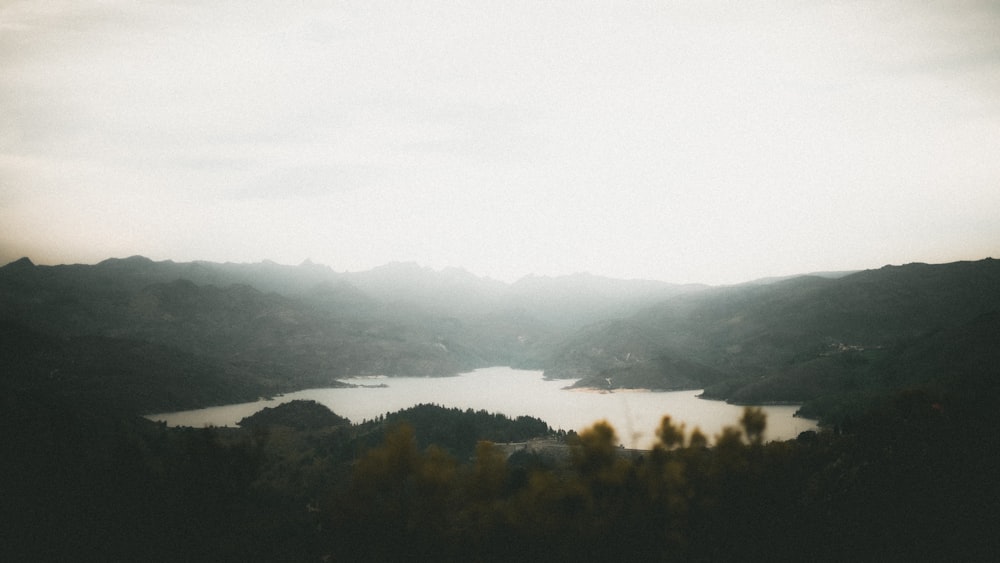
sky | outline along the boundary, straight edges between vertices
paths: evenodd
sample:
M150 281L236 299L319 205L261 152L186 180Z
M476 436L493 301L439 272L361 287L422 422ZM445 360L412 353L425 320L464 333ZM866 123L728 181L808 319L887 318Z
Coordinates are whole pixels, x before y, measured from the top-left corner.
M140 254L156 260L300 263L307 259L341 271L363 271L391 261L413 261L432 268L458 267L502 281L585 272L603 276L721 284L814 271L863 269L913 262L939 263L1000 255L1000 2L848 0L752 2L426 1L58 0L0 1L0 265L28 255L37 264L85 263Z

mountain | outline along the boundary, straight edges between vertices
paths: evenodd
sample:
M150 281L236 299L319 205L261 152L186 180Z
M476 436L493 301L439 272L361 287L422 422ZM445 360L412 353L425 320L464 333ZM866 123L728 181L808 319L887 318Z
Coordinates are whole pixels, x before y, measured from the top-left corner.
M495 308L498 301L506 290L506 284L486 278L477 277L463 270L454 268L438 271L409 262L395 262L366 271L342 274L344 279L379 301L392 304L403 303L418 306L428 311L445 316L467 316L487 314Z
M41 333L14 322L0 321L0 392L9 397L55 394L70 401L117 410L145 412L178 410L231 402L252 401L273 390L234 365L160 344L135 339L94 336L57 337Z
M482 365L476 353L448 340L454 330L431 316L380 304L343 281L324 281L297 295L316 275L314 271L294 272L264 264L256 270L225 265L157 263L135 258L103 262L95 266L25 267L24 262L0 269L0 319L30 336L10 341L12 346L28 348L33 340L46 339L48 352L29 354L19 348L9 351L12 357L27 358L17 373L53 371L87 379L86 388L122 388L116 379L126 374L138 384L146 379L143 393L123 394L123 404L140 411L179 409L253 399L262 394L309 387L337 385L336 378L357 374L448 375ZM289 281L288 296L236 282L251 281L273 288L282 277ZM205 393L179 393L171 377L188 377L188 385ZM233 282L226 286L200 285L182 276L190 274L198 280ZM229 382L219 393L205 391L219 387L215 381L222 373Z
M529 276L509 285L454 269L437 271L410 263L394 263L365 272L339 273L325 266L155 261L136 256L88 265L39 266L25 258L0 268L0 322L15 337L6 342L6 366L43 383L47 373L74 374L75 387L93 394L102 389L133 409L167 410L238 401L289 390L337 385L338 378L353 375L447 375L494 364L545 370L546 377L578 379L575 385L600 388L705 389L705 396L741 403L782 402L805 403L802 412L823 417L836 416L848 404L861 404L887 389L961 381L965 386L975 375L954 376L952 367L991 366L990 346L1000 349L1000 331L989 332L988 321L1000 308L1000 262L992 259L936 265L913 264L849 273L825 273L721 287L681 286L643 280L616 280L583 274L555 277Z
M436 271L410 263L394 263L367 272L341 273L308 262L296 267L266 262L255 264L157 261L135 256L109 259L94 265L39 266L24 258L0 268L0 321L47 339L62 351L46 359L11 351L38 363L27 371L62 370L75 361L71 352L87 341L98 350L133 350L149 345L159 350L155 371L136 354L93 355L85 371L90 386L96 389L123 373L139 374L147 367L160 375L149 375L149 388L128 403L136 409L166 410L242 400L283 391L337 384L337 378L353 375L448 375L488 365L540 366L549 349L592 319L626 315L680 289L668 284L627 282L585 277L547 278L541 283L506 284L454 269ZM179 393L168 372L193 376L192 389L206 388L206 393ZM234 393L218 393L217 374L224 374ZM114 362L96 361L103 356L117 358Z
M817 277L833 279L837 279L858 272L858 270L850 270L848 271L822 271L782 276L774 276L755 279L738 285L765 285L802 277Z
M987 354L990 349L1000 348L1000 331L989 332L984 324L969 324L1000 311L1000 260L987 260L938 265L912 264L859 272L838 278L806 276L769 283L715 288L669 299L625 319L592 325L561 344L544 362L547 376L584 378L581 384L594 386L674 388L682 386L706 388L706 396L744 403L829 401L830 396L858 396L886 388L914 384L941 376L946 364L932 360L946 353L939 340L930 336L975 328L978 336L966 354Z
M557 326L572 327L582 327L595 322L611 318L622 318L632 315L644 307L675 296L705 290L708 286L693 284L679 285L647 280L621 280L581 273L555 277L539 276L527 276L512 284L504 299L506 308L526 310L539 318Z

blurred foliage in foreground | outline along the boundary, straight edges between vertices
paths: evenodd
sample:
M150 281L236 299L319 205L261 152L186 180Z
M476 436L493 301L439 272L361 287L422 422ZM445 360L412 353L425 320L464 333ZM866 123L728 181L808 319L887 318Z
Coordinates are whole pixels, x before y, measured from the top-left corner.
M922 390L895 394L854 422L850 433L805 433L793 441L763 443L764 413L747 408L739 422L712 439L663 417L654 449L641 452L621 449L613 427L601 421L579 434L557 434L535 421L426 405L355 425L337 417L319 425L254 424L244 429L173 429L126 416L81 411L53 396L4 396L1 482L4 489L2 543L12 560L191 561L443 561L942 560L985 560L997 552L997 434L974 397L942 397ZM540 435L567 454L563 458L510 449L483 439L467 447L478 432L521 439ZM435 428L437 444L420 436Z

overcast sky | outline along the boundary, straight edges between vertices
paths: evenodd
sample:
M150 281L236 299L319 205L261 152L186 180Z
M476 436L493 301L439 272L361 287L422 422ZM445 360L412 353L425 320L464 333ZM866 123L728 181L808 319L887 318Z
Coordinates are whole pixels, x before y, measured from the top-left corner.
M456 2L132 0L0 1L0 264L27 255L40 264L86 263L138 254L156 259L327 264L337 271L367 269L391 261L413 261L434 268L454 266L508 282L527 274L556 275L578 272L679 282L731 283L773 275L1000 256L1000 3L951 1L625 2Z

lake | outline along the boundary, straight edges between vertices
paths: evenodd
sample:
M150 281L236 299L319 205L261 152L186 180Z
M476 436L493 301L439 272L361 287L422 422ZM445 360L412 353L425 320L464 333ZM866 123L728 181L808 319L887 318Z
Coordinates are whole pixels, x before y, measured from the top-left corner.
M346 383L365 387L310 389L289 393L274 399L178 412L147 415L148 419L163 421L170 426L235 426L238 421L264 408L299 399L315 400L355 423L423 403L500 413L512 417L527 415L542 419L555 429L579 431L602 419L608 421L616 430L621 443L631 448L649 448L655 441L655 431L663 415L669 414L675 422L685 422L688 431L698 426L711 439L724 427L737 424L744 407L696 398L700 391L659 392L634 390L618 390L611 392L566 389L574 380L545 380L541 371L512 369L507 367L490 367L450 377L363 377L341 379ZM794 417L797 406L763 406L768 417L766 439L781 440L795 438L801 431L817 429L814 421Z

